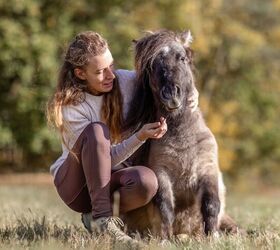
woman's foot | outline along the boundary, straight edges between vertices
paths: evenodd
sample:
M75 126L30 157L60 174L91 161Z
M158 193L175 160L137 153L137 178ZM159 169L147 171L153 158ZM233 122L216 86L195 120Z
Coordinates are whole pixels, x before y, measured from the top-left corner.
M127 243L136 243L137 241L133 239L125 233L123 232L121 228L125 226L122 220L118 217L111 217L113 216L107 217L101 217L96 219L92 219L92 217L90 213L88 214L82 214L82 221L85 227L90 233L94 233L99 234L107 233L112 237L118 241L120 242Z

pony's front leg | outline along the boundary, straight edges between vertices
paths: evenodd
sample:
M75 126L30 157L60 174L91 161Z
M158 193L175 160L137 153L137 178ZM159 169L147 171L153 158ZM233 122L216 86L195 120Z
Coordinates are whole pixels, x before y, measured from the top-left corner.
M159 186L157 194L155 196L153 201L155 205L158 209L159 210L161 219L160 232L161 237L165 239L170 238L173 234L173 224L175 215L174 212L174 198L172 184L170 178L166 172L161 168L157 168L156 171L155 170L158 180L158 184Z
M217 232L218 228L218 217L220 210L220 201L218 191L218 178L217 178L213 176L204 176L200 181L201 203L201 210L203 219L204 229L205 234L208 235Z

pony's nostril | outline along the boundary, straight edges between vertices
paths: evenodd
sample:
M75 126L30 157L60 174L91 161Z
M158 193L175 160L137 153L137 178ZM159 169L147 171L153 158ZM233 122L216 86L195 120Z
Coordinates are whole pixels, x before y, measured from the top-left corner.
M161 98L166 99L166 100L169 99L177 97L180 97L181 95L181 90L179 86L178 85L172 86L165 85L167 86L163 86L160 92Z
M175 86L175 90L176 96L180 96L181 94L181 90L179 86Z
M166 100L171 98L172 94L171 96L171 91L169 87L167 86L163 86L160 92L160 94L161 98Z

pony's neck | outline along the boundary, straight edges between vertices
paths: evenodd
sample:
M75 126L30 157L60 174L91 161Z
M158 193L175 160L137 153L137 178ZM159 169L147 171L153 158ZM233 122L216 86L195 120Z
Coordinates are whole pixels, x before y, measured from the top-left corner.
M181 112L174 111L172 112L168 112L164 110L162 110L157 113L156 120L158 121L160 117L162 117L166 118L166 120L168 127L168 131L172 134L176 134L183 130L188 130L188 128L192 127L195 123L198 118L198 115L196 111L192 113L191 109L187 108L186 109L179 111Z
M192 111L191 113L191 109L186 107L185 109L180 110L168 111L164 108L161 108L157 109L156 119L158 120L161 117L163 117L170 121L175 121L179 123L186 122L187 119L191 117Z

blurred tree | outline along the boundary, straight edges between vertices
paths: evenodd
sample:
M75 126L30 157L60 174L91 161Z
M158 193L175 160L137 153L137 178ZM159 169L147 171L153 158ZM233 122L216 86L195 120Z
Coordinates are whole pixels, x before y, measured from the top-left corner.
M53 91L56 84L56 77L64 49L71 38L77 33L83 30L95 30L107 38L116 61L117 67L133 69L133 62L131 40L140 37L143 31L166 28L178 31L190 29L194 37L195 62L197 69L197 82L200 93L200 106L210 127L218 139L221 165L223 170L233 176L247 171L254 172L269 179L280 169L278 165L280 158L279 104L280 52L279 48L280 30L280 0L263 1L259 0L237 1L221 0L152 0L110 0L98 1L82 0L78 1L70 0L11 0L7 2L0 1L0 48L1 52L0 63L1 70L0 101L0 161L25 169L40 166L46 168L60 152L60 146L57 134L49 132L44 116L45 103Z
M38 136L45 127L44 114L44 108L43 104L50 92L50 82L54 82L54 69L56 66L56 41L54 37L44 32L41 21L41 7L39 2L30 0L28 1L11 1L5 2L1 1L0 10L0 35L1 39L0 44L1 55L0 62L1 71L0 102L1 126L8 135L8 139L0 143L3 155L5 155L5 148L9 148L13 152L9 160L18 163L18 166L22 166L22 160L28 160L33 157L33 153L40 151L33 143L34 139Z

